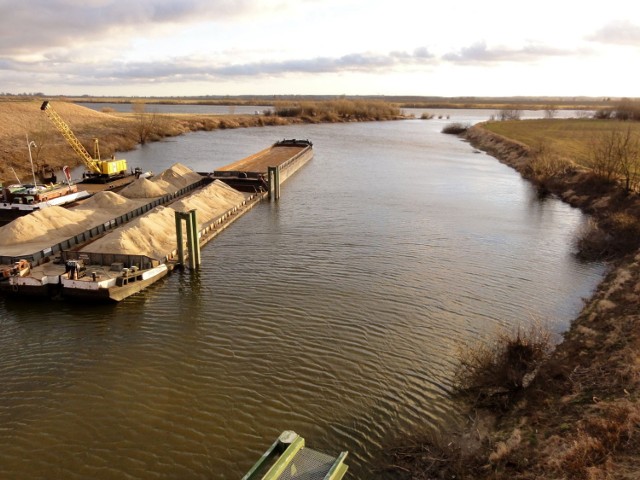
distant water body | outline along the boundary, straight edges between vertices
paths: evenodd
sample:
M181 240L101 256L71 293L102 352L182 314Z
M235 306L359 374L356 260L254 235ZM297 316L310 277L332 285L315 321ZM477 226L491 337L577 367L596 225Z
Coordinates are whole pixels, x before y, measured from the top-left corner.
M572 254L572 238L586 218L577 211L550 197L541 201L517 173L457 138L439 133L446 122L485 120L491 112L451 111L449 119L253 128L194 133L145 146L124 156L132 165L159 171L178 161L198 171L209 171L260 150L281 138L308 138L314 142L315 158L284 185L280 202L260 204L202 250L203 266L197 273L176 273L142 293L114 306L0 300L0 478L240 479L283 429L300 433L312 448L331 453L349 449L350 479L391 478L381 468L384 448L418 431L429 431L458 420L459 410L450 397L457 348L464 342L490 339L498 327L515 327L540 318L558 333L565 329L604 274L603 265L578 263Z

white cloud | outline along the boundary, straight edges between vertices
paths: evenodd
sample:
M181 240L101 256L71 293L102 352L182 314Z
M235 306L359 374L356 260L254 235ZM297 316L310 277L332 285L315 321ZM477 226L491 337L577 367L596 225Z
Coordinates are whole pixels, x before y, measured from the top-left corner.
M531 62L551 57L566 56L577 54L574 51L566 50L540 45L529 45L519 48L495 47L489 48L485 42L478 42L468 47L464 47L457 52L453 52L443 55L443 59L449 61L456 63L469 64L481 64L509 62Z
M587 39L596 42L604 44L625 45L640 47L640 25L635 24L628 20L617 20L606 25L593 34L588 36Z

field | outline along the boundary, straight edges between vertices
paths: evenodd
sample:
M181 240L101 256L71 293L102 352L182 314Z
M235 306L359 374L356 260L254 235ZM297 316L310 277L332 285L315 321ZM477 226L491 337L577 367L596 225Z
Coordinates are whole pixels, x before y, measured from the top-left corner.
M616 130L625 132L629 127L636 135L640 135L640 123L609 120L581 119L543 119L502 122L488 122L482 126L490 131L510 139L517 141L534 148L544 144L560 156L583 166L588 166L589 157L595 140L601 135Z

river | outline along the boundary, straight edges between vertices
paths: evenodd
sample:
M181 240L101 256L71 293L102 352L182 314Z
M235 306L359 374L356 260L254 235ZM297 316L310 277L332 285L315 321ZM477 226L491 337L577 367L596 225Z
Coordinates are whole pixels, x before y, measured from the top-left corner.
M177 272L146 291L115 306L76 305L59 302L21 302L0 296L0 478L130 479L239 479L283 430L296 430L311 448L333 453L349 449L350 479L393 479L382 469L384 449L417 432L429 432L459 420L459 408L450 396L457 351L463 343L491 339L499 327L514 328L538 319L560 334L602 278L604 265L579 263L572 255L571 240L585 219L579 212L552 198L539 199L517 173L455 137L439 133L450 120L478 121L481 113L453 112L450 119L273 127L199 132L148 145L125 155L131 165L159 171L178 161L198 171L209 171L258 151L282 138L308 138L314 142L315 158L285 183L279 203L261 203L202 250L203 267L196 273Z

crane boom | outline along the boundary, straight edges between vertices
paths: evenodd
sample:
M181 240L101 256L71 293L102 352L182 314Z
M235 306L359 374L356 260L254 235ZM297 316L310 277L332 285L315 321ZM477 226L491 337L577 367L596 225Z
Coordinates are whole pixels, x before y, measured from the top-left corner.
M97 139L95 139L94 149L98 158L93 158L73 133L71 129L66 123L53 109L48 101L44 101L41 108L62 134L69 144L84 163L88 170L84 175L85 179L97 180L101 182L123 177L127 174L127 161L123 159L100 160Z
M47 115L62 134L69 144L83 161L88 169L97 174L100 174L101 172L95 161L80 142L66 123L51 107L48 101L44 101L41 108Z

